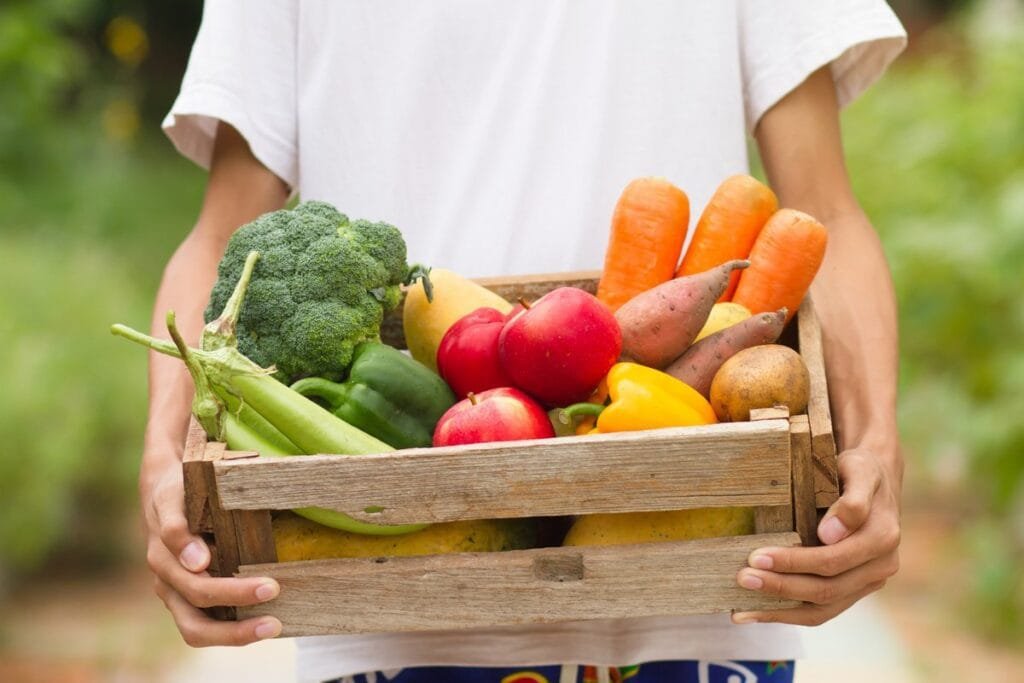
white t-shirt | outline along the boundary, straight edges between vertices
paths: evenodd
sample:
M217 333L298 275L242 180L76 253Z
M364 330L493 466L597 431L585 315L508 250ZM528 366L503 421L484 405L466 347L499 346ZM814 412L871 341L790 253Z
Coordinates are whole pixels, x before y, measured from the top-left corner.
M163 125L180 152L206 167L218 118L240 130L257 158L305 198L328 200L349 216L392 222L404 232L412 261L453 269L469 276L550 272L601 268L613 204L628 181L643 174L664 176L688 192L695 217L722 178L748 169L747 136L764 112L819 67L830 64L841 106L847 104L877 79L906 43L903 28L883 0L431 0L354 1L208 0L181 91ZM300 660L301 680L316 680L358 672L430 664L514 665L571 662L618 665L658 659L702 658L787 659L800 654L791 628L769 625L732 626L724 615L697 619L666 618L578 623L453 634L356 636L303 639Z

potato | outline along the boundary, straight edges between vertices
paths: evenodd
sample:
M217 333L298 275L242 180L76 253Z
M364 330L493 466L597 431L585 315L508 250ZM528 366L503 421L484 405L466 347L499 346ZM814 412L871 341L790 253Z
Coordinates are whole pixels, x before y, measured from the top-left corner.
M723 421L739 421L748 420L752 409L783 405L789 408L790 414L799 414L805 412L809 398L809 374L805 364L797 352L787 347L775 344L750 347L737 353L723 364L712 381L709 400L719 419Z

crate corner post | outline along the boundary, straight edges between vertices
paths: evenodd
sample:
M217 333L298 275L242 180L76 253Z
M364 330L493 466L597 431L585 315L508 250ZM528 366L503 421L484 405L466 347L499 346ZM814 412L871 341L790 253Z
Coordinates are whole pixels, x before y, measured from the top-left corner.
M250 457L256 454L227 452L225 443L207 441L207 434L193 416L190 422L182 463L186 515L189 531L202 537L209 547L211 556L208 570L211 576L228 577L238 573L240 565L277 562L269 510L225 510L221 505L214 468L218 461L240 457ZM216 619L231 620L236 619L236 610L232 607L212 607L206 611Z

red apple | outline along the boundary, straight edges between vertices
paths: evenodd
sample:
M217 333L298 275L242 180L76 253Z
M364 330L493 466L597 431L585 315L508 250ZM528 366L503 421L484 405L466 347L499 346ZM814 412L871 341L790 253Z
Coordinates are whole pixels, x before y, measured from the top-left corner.
M622 348L621 330L612 312L593 295L575 287L561 287L550 292L514 317L505 325L499 338L499 356L502 366L517 387L550 406L562 406L586 400L618 359Z
M445 334L438 348L437 359L438 372L458 397L465 397L471 392L479 393L492 388L507 387L513 384L498 361L498 336L509 318L496 309L483 306L462 317L451 326Z
M487 390L478 395L473 394L451 407L438 421L433 438L433 446L440 446L497 441L505 441L555 437L554 431L547 414L538 403L516 388L503 387Z

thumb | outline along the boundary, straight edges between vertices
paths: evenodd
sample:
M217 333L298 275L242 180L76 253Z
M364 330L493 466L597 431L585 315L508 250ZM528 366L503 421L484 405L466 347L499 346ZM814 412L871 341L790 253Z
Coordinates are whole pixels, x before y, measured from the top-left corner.
M185 514L183 487L170 486L162 488L155 493L152 502L154 516L158 526L158 532L162 543L185 568L192 572L201 572L207 568L211 558L208 546L201 537L190 532Z
M829 509L818 526L818 536L824 545L832 545L842 540L861 527L868 518L874 496L881 483L881 475L874 459L868 454L858 451L847 451L839 456L838 466L842 490L840 498Z

